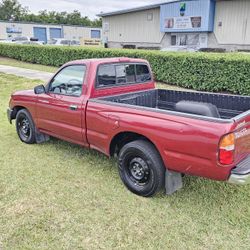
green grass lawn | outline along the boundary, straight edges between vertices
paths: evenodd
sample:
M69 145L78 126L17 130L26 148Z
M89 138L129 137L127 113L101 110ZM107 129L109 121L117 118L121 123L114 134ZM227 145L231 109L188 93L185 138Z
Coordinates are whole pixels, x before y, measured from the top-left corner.
M7 123L6 111L10 94L15 90L31 88L39 82L0 73L0 202L0 249L182 249L250 249L250 186L240 187L194 177L184 177L184 189L171 196L159 195L153 198L141 198L127 191L119 179L116 162L94 151L85 149L69 143L53 139L46 143L38 145L28 145L21 143L16 134L15 126Z

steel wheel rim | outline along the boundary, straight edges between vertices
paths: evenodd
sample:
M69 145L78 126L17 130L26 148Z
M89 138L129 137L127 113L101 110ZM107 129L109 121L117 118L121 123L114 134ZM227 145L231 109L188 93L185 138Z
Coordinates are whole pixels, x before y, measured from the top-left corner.
M18 130L20 134L24 139L28 139L29 138L31 129L30 128L30 123L26 116L21 117L18 121Z
M132 182L136 185L141 186L145 185L149 182L150 178L150 170L145 160L144 160L140 157L133 157L133 158L129 160L127 166L128 166L126 170L127 174L127 175Z

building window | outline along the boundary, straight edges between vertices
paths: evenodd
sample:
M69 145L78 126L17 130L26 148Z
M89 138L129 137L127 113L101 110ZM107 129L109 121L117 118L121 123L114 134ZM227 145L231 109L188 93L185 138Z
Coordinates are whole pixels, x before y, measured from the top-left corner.
M177 41L177 36L176 35L172 35L171 38L171 46L175 46Z
M147 21L153 21L153 13L147 13Z
M179 37L180 41L179 39L180 46L185 46L189 45L192 46L199 45L199 34L185 34Z
M199 46L200 44L199 38L200 38L199 34L184 34L183 33L179 34L171 35L171 45L174 46Z
M99 30L91 30L91 38L94 39L100 39L101 37L101 31Z

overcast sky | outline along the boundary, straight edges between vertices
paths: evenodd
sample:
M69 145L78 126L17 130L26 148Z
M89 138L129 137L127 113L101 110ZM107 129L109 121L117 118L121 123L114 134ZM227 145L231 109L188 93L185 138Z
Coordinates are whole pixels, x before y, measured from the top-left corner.
M79 10L84 16L88 16L92 19L96 17L95 15L101 12L106 12L118 10L127 8L131 8L145 5L158 3L164 0L43 0L39 1L31 0L18 0L23 6L27 6L31 12L37 13L38 11L46 9L49 10L60 11L58 12L64 11L71 12L75 10ZM166 2L167 0L163 1Z

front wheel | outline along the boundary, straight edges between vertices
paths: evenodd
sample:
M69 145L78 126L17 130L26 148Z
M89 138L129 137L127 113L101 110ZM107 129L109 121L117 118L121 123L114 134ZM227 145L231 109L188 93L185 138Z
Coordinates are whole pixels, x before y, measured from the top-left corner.
M141 196L148 197L155 195L164 185L165 173L165 168L163 163L161 157L158 152L152 144L146 141L142 140L138 140L133 142L126 144L121 150L119 154L119 173L122 180L126 187L132 192L136 194Z
M21 141L28 144L32 144L36 142L35 135L35 127L34 123L30 114L26 109L19 110L16 116L16 127L17 133Z

